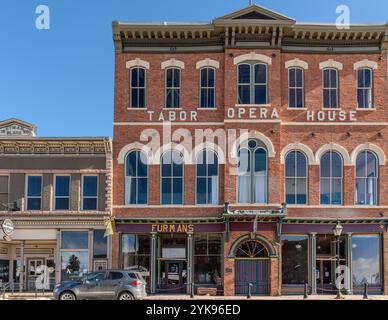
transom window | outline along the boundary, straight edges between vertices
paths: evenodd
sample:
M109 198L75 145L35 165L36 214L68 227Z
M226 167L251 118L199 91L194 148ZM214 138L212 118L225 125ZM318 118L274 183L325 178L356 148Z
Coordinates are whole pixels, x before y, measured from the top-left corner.
M204 150L197 156L196 169L196 196L197 204L218 204L218 193L219 195L218 186L219 181L218 177L219 173L218 164L218 156L212 151L208 150Z
M27 210L30 211L38 211L42 210L42 176L28 176L27 179Z
M303 69L299 68L289 68L289 107L292 108L303 108L304 106L304 73Z
M146 106L146 70L143 68L134 68L130 69L130 107L133 108L145 108Z
M55 210L69 210L70 204L70 176L55 176Z
M262 243L256 240L248 240L239 245L236 250L235 257L238 258L265 258L269 257L268 251L267 250Z
M338 108L339 103L338 102L338 73L337 69L332 68L328 68L323 70L323 107L326 108Z
M320 203L324 205L338 205L342 204L343 177L343 159L337 152L333 151L329 151L324 154L321 159L320 174Z
M200 108L215 108L215 69L213 68L202 68L200 71Z
M357 70L358 85L357 92L358 108L372 108L372 97L373 95L372 90L373 83L372 75L373 77L373 72L371 69L367 68L362 68Z
M125 187L125 204L147 204L148 200L148 171L147 160L146 156L143 152L139 151L132 151L127 155L126 162Z
M373 152L369 151L363 151L358 154L356 161L356 205L377 205L377 192L378 170L378 161L376 156Z
M183 154L175 150L169 151L163 154L161 161L161 201L163 205L170 205L183 204L183 179L184 161Z
M238 65L238 104L267 104L267 65L262 63L256 64L244 64L246 63Z
M263 145L255 140L250 140L240 147L238 154L238 203L254 203L256 204L261 203L267 203L267 151Z
M181 93L181 69L177 68L168 68L165 72L166 81L165 86L165 99L166 99L165 103L165 107L168 108L180 108L181 98L180 99Z
M306 156L302 152L298 151L292 151L287 154L285 162L285 184L286 204L307 204L307 185L308 169Z

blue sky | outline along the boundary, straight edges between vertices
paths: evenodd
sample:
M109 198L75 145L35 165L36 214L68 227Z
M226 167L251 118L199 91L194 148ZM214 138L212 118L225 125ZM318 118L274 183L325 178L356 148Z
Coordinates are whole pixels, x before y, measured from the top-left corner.
M0 36L1 40L0 61L0 119L15 117L36 124L39 136L112 136L113 106L114 53L111 32L111 20L144 21L207 21L248 5L249 0L37 0L2 0L0 14ZM388 1L382 0L366 0L328 0L324 1L302 0L260 0L255 3L296 19L301 22L335 22L336 18L335 10L338 5L344 4L350 7L351 23L388 22ZM35 10L38 5L46 5L50 8L51 18L51 30L37 30L35 26Z

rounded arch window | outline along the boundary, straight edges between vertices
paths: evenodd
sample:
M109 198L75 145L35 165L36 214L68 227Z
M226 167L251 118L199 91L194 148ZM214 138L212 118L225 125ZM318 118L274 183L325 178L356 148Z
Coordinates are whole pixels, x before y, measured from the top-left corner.
M343 158L338 152L334 151L329 151L322 155L321 159L320 168L320 192L321 204L328 205L341 205L343 196Z
M364 150L358 154L356 161L356 181L355 196L357 205L377 205L377 192L378 170L378 161L377 156L372 151Z
M235 257L238 258L268 258L269 256L268 250L266 248L260 241L256 240L247 240L240 244L237 248L235 253Z
M125 166L125 204L147 204L148 200L148 172L147 157L142 151L136 150L128 153L126 157Z

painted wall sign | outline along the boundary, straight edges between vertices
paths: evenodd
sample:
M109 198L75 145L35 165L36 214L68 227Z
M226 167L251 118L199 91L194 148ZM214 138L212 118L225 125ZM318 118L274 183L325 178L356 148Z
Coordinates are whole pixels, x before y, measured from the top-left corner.
M307 111L306 118L307 121L350 121L352 122L357 121L356 116L357 111L352 111L346 112L348 111L332 110L322 110L317 112L315 111Z
M152 122L155 121L163 122L167 121L172 122L187 121L194 122L198 121L198 115L197 111L188 111L181 110L177 111L165 111L159 112L151 111L147 111L148 115L148 120Z
M192 224L153 224L152 227L152 232L165 233L187 233L194 232L194 225Z
M246 118L251 119L258 119L267 120L265 119L275 120L280 118L279 115L277 108L257 107L240 107L238 108L232 107L227 109L227 118L230 119L242 119Z

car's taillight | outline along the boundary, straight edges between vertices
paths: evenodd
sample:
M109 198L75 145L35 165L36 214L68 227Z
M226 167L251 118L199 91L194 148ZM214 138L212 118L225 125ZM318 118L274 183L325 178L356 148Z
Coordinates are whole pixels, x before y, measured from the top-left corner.
M136 280L132 282L132 285L135 286L141 286L143 284L142 281L138 280Z

